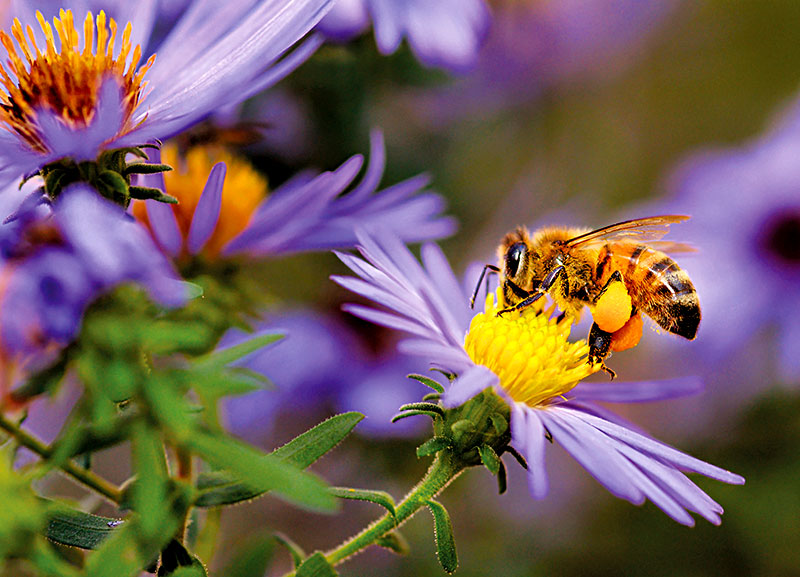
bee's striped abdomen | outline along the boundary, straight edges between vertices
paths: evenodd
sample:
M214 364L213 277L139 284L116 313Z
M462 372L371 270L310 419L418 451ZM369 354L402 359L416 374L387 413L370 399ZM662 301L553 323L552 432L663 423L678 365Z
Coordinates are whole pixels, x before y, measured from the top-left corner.
M695 338L701 317L697 293L687 273L672 259L664 253L642 244L620 245L613 246L616 263L623 274L626 284L636 307L652 319L665 330L688 339Z

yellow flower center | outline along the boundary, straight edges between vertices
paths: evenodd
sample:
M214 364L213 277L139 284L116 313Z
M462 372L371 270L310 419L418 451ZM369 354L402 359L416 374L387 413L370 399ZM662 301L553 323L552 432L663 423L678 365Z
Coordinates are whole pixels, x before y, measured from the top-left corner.
M590 365L588 361L588 346L586 341L568 342L572 319L557 320L551 317L554 307L544 309L544 298L521 311L506 313L501 317L496 315L499 309L497 303L502 301L499 291L496 299L494 295L487 296L484 313L477 314L472 320L465 342L465 349L473 361L490 369L499 377L501 386L514 401L534 406L543 404L570 391L579 381L600 370L600 364Z
M248 162L216 146L199 146L191 148L182 156L176 145L168 144L162 148L161 162L174 168L164 174L166 193L177 198L179 202L172 206L185 245L196 209L210 172L216 163L225 162L227 169L223 187L219 218L214 231L202 250L202 255L214 259L226 245L247 227L255 211L267 194L267 180ZM133 211L135 218L148 224L144 201L134 201Z
M156 60L153 54L143 66L137 69L142 50L138 45L131 51L131 23L125 26L118 55L114 56L117 25L112 18L107 21L105 13L101 11L96 18L96 25L91 13L87 13L83 28L83 48L79 48L80 36L75 28L71 11L60 10L60 18L54 18L52 27L37 10L36 16L46 40L43 54L36 43L33 31L29 25L24 31L19 19L14 20L10 36L4 31L0 31L0 40L9 55L5 65L0 64L0 124L20 137L35 151L44 153L48 152L37 122L37 111L47 110L58 115L61 121L70 127L81 128L90 124L95 114L99 90L105 77L114 77L123 92L124 123L120 135L132 130L131 118L142 97L144 75ZM53 28L57 33L60 47L57 51ZM126 71L126 62L130 54L131 58Z

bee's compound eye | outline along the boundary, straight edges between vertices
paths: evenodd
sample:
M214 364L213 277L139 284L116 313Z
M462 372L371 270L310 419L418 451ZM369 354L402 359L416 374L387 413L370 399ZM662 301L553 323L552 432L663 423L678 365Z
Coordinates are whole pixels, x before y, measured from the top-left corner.
M507 275L513 277L517 275L522 261L524 259L527 248L526 244L522 242L519 242L512 245L506 252L506 269Z

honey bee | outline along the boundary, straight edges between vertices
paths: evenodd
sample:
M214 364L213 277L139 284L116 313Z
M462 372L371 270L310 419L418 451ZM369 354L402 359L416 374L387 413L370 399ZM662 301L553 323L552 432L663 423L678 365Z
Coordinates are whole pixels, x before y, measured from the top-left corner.
M472 299L471 306L487 271L500 274L504 308L497 315L527 307L548 293L564 315L570 316L577 321L584 307L589 307L594 321L588 337L590 364L598 363L614 379L615 373L603 362L611 353L636 346L641 336L643 313L665 330L690 340L695 338L701 317L698 296L688 274L662 251L683 252L694 250L686 244L657 241L668 232L668 225L689 219L683 215L664 215L625 221L595 230L554 227L540 229L531 234L522 226L506 235L498 249L499 266L485 265Z

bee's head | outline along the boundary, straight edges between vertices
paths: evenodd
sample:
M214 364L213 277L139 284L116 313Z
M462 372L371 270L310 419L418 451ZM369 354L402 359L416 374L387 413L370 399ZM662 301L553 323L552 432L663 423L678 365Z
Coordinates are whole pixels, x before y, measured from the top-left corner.
M529 235L526 229L520 227L506 235L501 246L499 251L500 261L503 277L511 280L519 284L526 278L529 267L531 255L531 248Z

